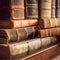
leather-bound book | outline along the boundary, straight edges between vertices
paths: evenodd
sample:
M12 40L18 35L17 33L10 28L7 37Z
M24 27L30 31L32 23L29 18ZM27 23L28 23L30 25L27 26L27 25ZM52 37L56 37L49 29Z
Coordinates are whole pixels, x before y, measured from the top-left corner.
M6 20L0 21L0 29L4 29L2 28L7 29L11 29L23 27L34 26L36 26L38 24L38 20L36 19L29 19L25 20L17 20L5 21Z
M51 0L47 1L49 0L41 0L39 7L40 5L40 18L51 18Z
M21 43L17 43L5 44L0 44L0 59L13 60L19 59L27 55L28 50L28 46L27 42L19 42Z
M39 26L42 28L47 28L56 27L60 26L59 22L60 24L60 19L58 18L43 18L39 20Z

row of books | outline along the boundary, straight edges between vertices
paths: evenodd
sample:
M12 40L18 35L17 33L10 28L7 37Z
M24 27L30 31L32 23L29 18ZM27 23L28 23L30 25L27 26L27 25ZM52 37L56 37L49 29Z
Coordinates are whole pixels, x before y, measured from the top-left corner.
M9 0L4 1L6 0L1 0L0 5L1 6L0 11L0 20L14 20L18 19L16 20L21 19L28 19L35 18L35 19L48 17L49 18L53 17L51 18L56 17L56 14L58 18L59 13L59 9L55 7L59 6L59 3L56 3L56 0L45 0L47 1L42 0L38 1L40 0L21 0L23 1L17 0L13 0L7 1ZM58 1L59 0L57 0L57 1Z

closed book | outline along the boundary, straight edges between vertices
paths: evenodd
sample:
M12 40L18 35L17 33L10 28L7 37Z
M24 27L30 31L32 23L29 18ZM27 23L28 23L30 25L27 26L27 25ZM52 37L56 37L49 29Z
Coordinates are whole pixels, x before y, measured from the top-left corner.
M15 29L0 29L0 41L1 39L0 44L4 44L12 42L17 42L22 41L28 39L30 39L36 37L36 26L31 26L33 27L28 27Z
M27 42L20 42L22 43L17 43L5 44L1 44L0 47L0 59L3 59L12 60L10 59L14 60L19 59L27 55L28 50L28 46ZM1 52L4 51L6 52Z
M40 13L40 18L51 18L51 0L47 1L48 0L43 1L45 0L41 0Z
M44 38L42 37L54 36L60 35L60 28L58 27L56 28L55 26L55 28L43 29L38 30L38 34L39 32L38 37Z
M25 20L16 20L4 21L6 20L0 21L0 30L2 28L7 29L11 29L23 27L34 26L36 26L38 24L38 20L36 19L29 19Z
M6 8L2 8L4 9L0 9L0 20L5 20L18 19L24 19L24 8L12 8L14 9Z
M38 5L30 5L26 6L26 19L31 18L33 18L37 19L38 17Z
M39 20L40 29L41 28L47 28L56 27L60 26L59 24L60 22L59 23L59 18L43 18Z
M3 8L7 7L8 8L14 8L18 7L16 8L20 7L18 8L24 7L24 0L19 1L21 0L5 0L7 1L3 0L0 0L0 7Z

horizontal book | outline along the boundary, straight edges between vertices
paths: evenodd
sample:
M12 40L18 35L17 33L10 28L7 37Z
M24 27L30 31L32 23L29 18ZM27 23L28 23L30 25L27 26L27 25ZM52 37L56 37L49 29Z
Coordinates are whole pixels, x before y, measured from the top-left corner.
M0 44L0 59L10 59L8 60L13 59L11 60L15 59L19 59L33 53L38 51L38 50L46 47L57 43L57 40L55 36L51 37L49 37L43 38L39 39L41 38L29 39L31 40L27 41L16 43L4 44ZM6 51L4 52L1 51Z
M0 43L2 44L11 43L9 42L14 42L23 41L24 40L33 38L37 36L36 32L37 34L36 27L36 26L32 27L28 27L15 29L0 29L0 41L1 39Z
M2 8L4 9L0 9L0 20L5 20L18 19L24 19L25 18L24 15L24 8L17 8L19 9L13 8L14 9L6 8Z
M9 21L1 20L0 23L0 29L4 29L2 28L7 29L11 29L23 27L34 26L36 26L38 24L38 20L36 19L28 19L24 20L9 20L11 21L7 20Z
M60 18L43 18L39 20L39 24L40 28L47 28L56 27L60 27Z
M38 37L44 38L42 37L54 36L60 35L60 28L59 27L55 28L57 27L53 28L45 29L38 29L38 34L39 32Z
M37 19L38 17L38 5L28 5L30 6L26 6L26 19L30 18L34 18Z
M0 7L2 8L6 8L4 7L9 8L19 8L24 7L24 0L20 1L21 0L5 0L7 1L3 0L0 0Z

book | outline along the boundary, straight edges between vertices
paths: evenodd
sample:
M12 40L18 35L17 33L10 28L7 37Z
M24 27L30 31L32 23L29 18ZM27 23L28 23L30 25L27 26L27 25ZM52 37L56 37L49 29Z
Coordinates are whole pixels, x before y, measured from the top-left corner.
M46 0L47 1L41 0L40 5L41 5L40 8L40 18L51 18L51 0L48 1Z
M13 0L7 1L9 0L3 1L5 0L1 0L1 4L0 4L2 8L0 10L0 20L5 20L18 19L24 19L25 18L24 15L25 14L24 11L24 0L20 1L21 0ZM6 5L5 6L5 4L6 4Z
M58 27L54 27L56 28L52 28L44 29L38 29L38 37L44 38L45 37L49 37L47 36L51 37L49 36L55 36L60 35L60 28Z
M60 26L59 22L60 24L60 18L43 18L39 20L39 24L40 28L48 28L55 27L59 27Z
M52 7L51 17L54 18L56 17L56 0L52 0L52 4L51 9Z
M1 19L0 24L0 29L11 29L23 27L34 26L36 26L38 24L38 20L36 19L25 19L23 20L12 20L8 21L7 19L7 21L3 20L3 22Z
M1 39L0 44L6 44L11 42L15 42L24 41L24 40L33 38L37 36L36 32L37 34L36 27L37 26L31 26L33 27L28 27L15 29L0 29L0 41Z
M5 44L1 44L0 47L1 51L0 49L0 57L1 55L0 59L5 59L9 60L13 59L11 60L16 59L18 59L23 57L27 55L28 50L28 46L27 42L19 42L21 43L17 43ZM4 51L6 52L1 52Z

